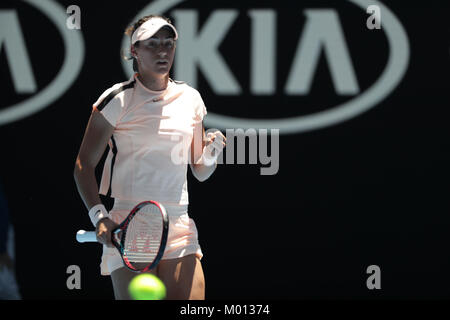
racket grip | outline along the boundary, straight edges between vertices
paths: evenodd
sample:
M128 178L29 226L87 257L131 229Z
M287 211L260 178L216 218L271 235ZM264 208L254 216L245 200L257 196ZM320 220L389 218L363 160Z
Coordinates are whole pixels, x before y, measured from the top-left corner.
M76 235L76 240L81 243L86 242L97 242L96 232L95 231L91 231L79 230Z

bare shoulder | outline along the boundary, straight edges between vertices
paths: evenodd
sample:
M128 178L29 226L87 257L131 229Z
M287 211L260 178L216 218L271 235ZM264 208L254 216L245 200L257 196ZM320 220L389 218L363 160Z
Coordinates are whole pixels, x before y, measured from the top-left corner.
M105 117L97 108L93 108L88 124L87 130L91 130L93 138L98 138L99 135L104 136L110 138L113 133L115 129L116 128L112 125L110 123Z
M114 134L115 127L110 124L97 108L94 108L90 116L79 152L81 157L85 159L88 159L97 161L100 153L104 150L110 138Z

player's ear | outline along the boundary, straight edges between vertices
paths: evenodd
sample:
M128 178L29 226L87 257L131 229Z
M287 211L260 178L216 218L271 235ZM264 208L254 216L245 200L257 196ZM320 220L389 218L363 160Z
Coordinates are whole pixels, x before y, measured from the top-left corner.
M135 45L131 45L130 48L130 52L132 56L133 57L137 59L137 54Z

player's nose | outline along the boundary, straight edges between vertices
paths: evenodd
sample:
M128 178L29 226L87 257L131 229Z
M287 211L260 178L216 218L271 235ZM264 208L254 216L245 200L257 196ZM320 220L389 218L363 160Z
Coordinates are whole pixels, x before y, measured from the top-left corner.
M159 51L158 54L157 54L159 58L163 58L167 57L168 54L167 51L166 51L162 49L162 50Z

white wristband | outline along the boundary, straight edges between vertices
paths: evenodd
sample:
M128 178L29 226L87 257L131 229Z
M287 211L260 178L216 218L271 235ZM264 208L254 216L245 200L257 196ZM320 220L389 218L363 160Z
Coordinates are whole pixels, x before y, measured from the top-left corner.
M103 218L107 218L111 219L111 216L106 209L103 204L97 204L89 210L89 216L94 227L96 227L98 221Z

